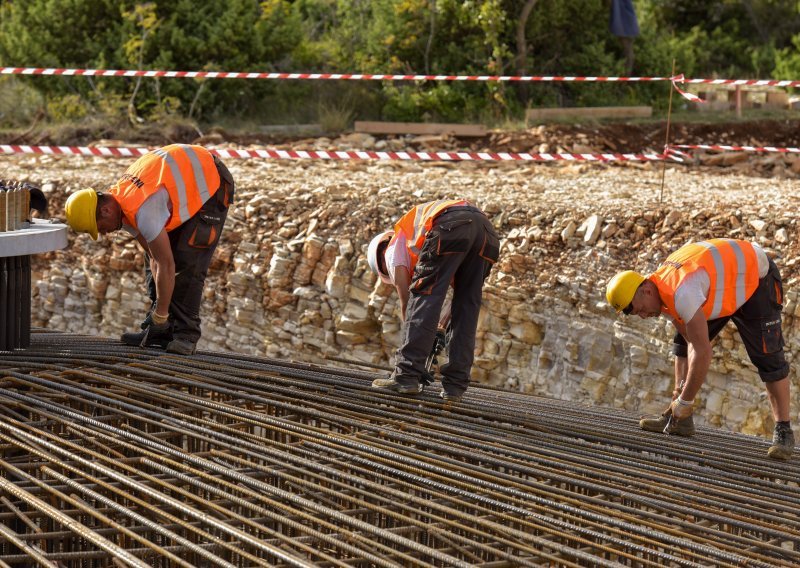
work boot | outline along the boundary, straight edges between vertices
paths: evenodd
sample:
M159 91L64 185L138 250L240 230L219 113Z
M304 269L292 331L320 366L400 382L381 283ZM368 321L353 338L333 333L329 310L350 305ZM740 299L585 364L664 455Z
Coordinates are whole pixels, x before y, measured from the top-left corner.
M401 394L409 394L413 395L420 394L423 390L423 385L418 382L416 385L402 385L396 381L394 374L388 378L384 379L375 379L372 383L372 387L374 388L392 391Z
M776 425L773 436L773 441L771 446L768 450L768 456L774 459L787 460L792 456L795 441L793 431L790 427Z
M639 423L641 428L646 431L663 433L668 423L672 413L670 407L658 418L642 418ZM665 433L689 437L695 435L695 427L693 421L693 414L683 419L673 419L670 425L669 430Z
M165 349L169 353L184 355L193 355L196 351L196 343L184 338L176 338L169 342Z
M142 341L146 339L145 347L153 347L165 349L172 339L172 333L169 325L165 324L163 327L161 326L152 325L140 332L127 332L122 334L121 341L127 345L138 347L142 346Z
M459 394L455 394L447 393L443 388L440 393L440 397L447 403L457 403L462 401L463 397L463 393Z

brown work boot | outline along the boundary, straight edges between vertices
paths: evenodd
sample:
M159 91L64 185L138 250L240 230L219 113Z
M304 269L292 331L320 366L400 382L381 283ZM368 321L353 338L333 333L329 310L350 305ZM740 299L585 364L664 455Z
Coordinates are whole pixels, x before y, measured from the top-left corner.
M373 388L396 392L400 394L406 394L413 395L420 394L423 390L424 386L418 382L414 384L407 385L398 383L394 375L393 375L385 379L375 379L372 383Z
M646 431L672 434L676 435L689 437L695 435L695 429L693 421L693 414L683 419L673 419L668 429L665 433L665 429L671 418L671 409L669 408L658 418L642 418L640 421L640 427Z
M184 355L193 355L196 351L196 343L184 338L175 338L167 344L166 351L169 353Z
M172 332L168 324L160 326L152 325L140 332L127 332L122 334L121 341L127 345L138 347L152 347L165 349L172 340Z
M790 427L782 427L776 425L773 436L773 441L771 446L768 450L768 456L773 459L788 460L792 455L795 441L793 431Z
M440 397L447 403L455 403L463 401L463 393L455 394L457 393L448 393L446 390L442 389L440 393Z

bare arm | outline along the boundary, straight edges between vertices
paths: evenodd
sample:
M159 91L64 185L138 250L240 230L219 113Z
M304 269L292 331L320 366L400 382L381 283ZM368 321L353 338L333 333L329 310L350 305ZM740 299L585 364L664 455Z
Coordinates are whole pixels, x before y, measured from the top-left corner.
M163 229L154 240L146 243L151 259L151 267L156 288L157 301L154 311L160 316L167 317L169 312L169 307L173 293L175 281L175 265L167 232Z
M686 374L686 382L680 397L684 400L689 401L694 400L706 378L710 366L711 356L711 345L708 335L708 327L706 318L702 310L698 310L691 320L685 326L685 335L688 345L688 364Z
M688 361L687 357L680 356L676 356L674 367L674 389L672 395L672 400L674 400L680 395L688 373ZM686 325L673 321L673 324L679 333L686 340Z
M401 304L401 317L404 322L405 320L406 310L410 294L411 277L407 269L401 266L397 266L394 270L394 282Z

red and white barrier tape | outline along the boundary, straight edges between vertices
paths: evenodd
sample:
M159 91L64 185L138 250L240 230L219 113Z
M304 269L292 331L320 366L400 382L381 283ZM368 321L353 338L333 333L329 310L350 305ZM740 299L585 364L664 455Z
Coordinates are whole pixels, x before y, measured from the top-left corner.
M780 80L732 79L715 79L693 78L691 79L685 79L685 83L698 84L729 85L738 86L764 86L787 87L796 87L800 86L800 81L796 80Z
M762 80L686 78L681 75L674 77L615 77L593 76L512 76L490 75L446 75L325 73L241 72L141 70L88 69L66 68L7 67L0 67L0 74L72 76L156 77L197 78L281 79L288 80L409 80L456 81L560 81L587 82L631 82L676 81L694 84L698 83L721 85L799 87L800 81L792 80Z
M678 87L678 83L684 83L686 80L682 74L671 78L672 84L674 89L681 95L688 100L692 102L699 103L704 103L705 101L699 97L682 89Z
M796 153L800 153L800 148L792 147L766 147L744 146L718 145L670 145L669 149L675 148L682 149L693 149L710 150L731 151L762 152Z
M293 80L380 80L479 81L499 82L520 81L524 82L545 81L600 82L632 82L665 81L672 80L668 77L603 77L581 76L512 76L490 75L432 75L410 74L298 73L188 71L83 69L59 68L42 68L0 67L0 74L41 75L61 76L128 77L202 78L270 79Z
M338 160L399 160L422 161L517 161L540 162L566 161L605 162L634 161L661 161L667 158L680 161L679 157L653 153L518 153L492 152L411 152L288 150L266 149L256 150L210 149L211 152L223 158L309 159ZM52 146L0 145L0 154L21 154L72 155L107 157L136 157L146 154L151 149L138 147L86 147Z

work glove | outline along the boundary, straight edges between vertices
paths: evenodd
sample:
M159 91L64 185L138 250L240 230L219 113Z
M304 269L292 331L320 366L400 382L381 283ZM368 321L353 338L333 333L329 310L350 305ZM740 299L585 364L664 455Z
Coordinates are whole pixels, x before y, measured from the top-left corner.
M151 322L149 326L147 326L141 342L140 347L144 348L168 335L170 331L170 323L168 321L162 324L156 324Z
M679 396L671 403L670 410L674 418L679 420L682 419L687 418L692 415L693 411L693 401L683 401Z

